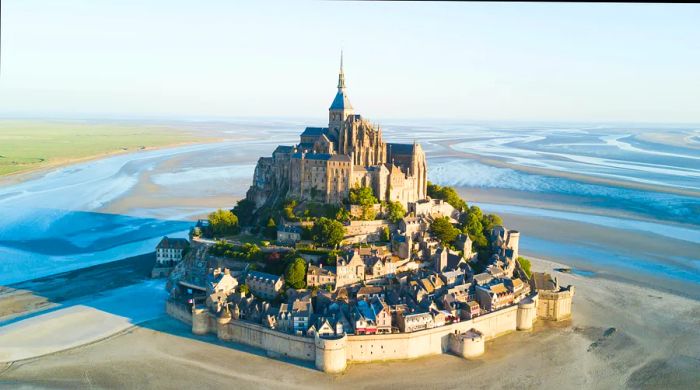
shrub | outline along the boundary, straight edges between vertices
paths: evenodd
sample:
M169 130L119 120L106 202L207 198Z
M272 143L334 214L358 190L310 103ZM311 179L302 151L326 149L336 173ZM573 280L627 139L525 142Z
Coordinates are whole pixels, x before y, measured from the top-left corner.
M518 263L529 279L532 275L531 272L531 263L529 259L522 257L518 257L517 260Z
M396 201L392 201L387 204L387 217L391 222L395 223L404 218L406 211L402 203Z
M236 234L238 231L239 225L237 216L233 212L226 210L219 209L209 215L209 221L211 225L213 233L218 236L233 234Z

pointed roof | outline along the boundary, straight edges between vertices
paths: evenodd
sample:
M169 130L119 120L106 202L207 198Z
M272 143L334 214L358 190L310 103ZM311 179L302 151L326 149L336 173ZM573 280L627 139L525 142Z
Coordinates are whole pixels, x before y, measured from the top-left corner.
M338 91L331 105L330 110L334 110L337 109L341 110L346 109L353 109L353 108L345 92L345 80L343 68L343 54L341 50L341 58L339 75L338 84Z

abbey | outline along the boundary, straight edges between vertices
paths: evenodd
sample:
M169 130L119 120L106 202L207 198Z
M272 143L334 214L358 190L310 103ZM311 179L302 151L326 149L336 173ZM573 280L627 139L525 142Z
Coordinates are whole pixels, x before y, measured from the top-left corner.
M385 143L382 136L382 129L355 113L347 95L341 54L341 62L336 96L330 106L328 127L307 127L301 135L299 144L292 146L278 146L271 156L260 158L256 166L253 184L247 193L247 199L254 202L257 207L287 196L303 200L310 200L328 203L340 203L348 197L349 190L356 186L370 187L379 200L400 202L406 207L408 203L427 198L427 170L425 154L418 143L409 144Z

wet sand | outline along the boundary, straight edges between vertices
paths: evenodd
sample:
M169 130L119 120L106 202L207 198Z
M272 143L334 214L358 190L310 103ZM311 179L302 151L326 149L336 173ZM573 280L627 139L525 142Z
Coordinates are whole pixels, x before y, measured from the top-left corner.
M121 260L57 274L28 281L17 283L7 286L0 286L0 325L18 316L25 316L34 312L49 309L67 300L96 295L114 289L127 286L141 282L149 278L155 261L155 252L143 255L135 256Z
M362 389L385 388L626 388L691 388L700 381L700 303L690 299L612 280L593 278L552 271L560 264L538 260L532 262L535 269L554 272L562 284L575 283L574 319L558 323L539 321L533 332L515 332L487 343L487 353L478 361L469 361L447 354L406 361L351 365L342 375L327 375L314 370L309 364L268 359L262 351L246 347L220 343L213 336L199 337L191 335L187 326L167 317L145 323L99 342L43 357L14 363L0 370L0 386L16 387L79 388L174 388L223 386L229 388L347 388Z

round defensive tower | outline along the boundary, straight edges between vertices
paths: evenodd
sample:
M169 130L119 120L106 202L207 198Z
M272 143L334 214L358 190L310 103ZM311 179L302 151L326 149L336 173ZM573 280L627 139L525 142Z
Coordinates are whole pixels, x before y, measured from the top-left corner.
M209 329L209 315L206 306L202 305L195 305L192 310L192 333L199 335L203 335L208 333Z
M330 337L322 337L317 334L315 337L315 365L318 370L328 373L339 373L344 371L347 366L347 357L346 353L347 337L346 335Z
M485 350L485 341L482 333L475 329L471 329L462 333L455 333L450 335L450 349L457 355L467 359L474 359L484 354Z
M230 340L231 337L228 324L231 322L232 316L230 311L226 305L219 315L217 319L217 337L222 340Z
M528 297L522 300L518 305L517 313L516 326L517 330L522 331L531 330L535 321L537 317L537 303L538 295L533 295L535 296Z
M513 259L517 259L519 256L519 246L520 232L515 230L510 230L509 233L509 245L513 251Z

